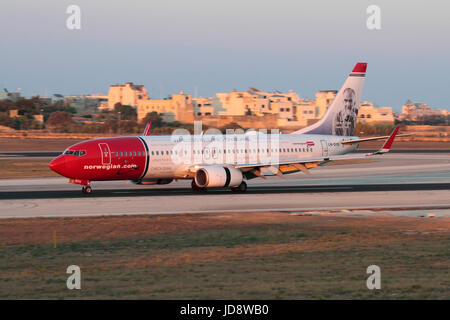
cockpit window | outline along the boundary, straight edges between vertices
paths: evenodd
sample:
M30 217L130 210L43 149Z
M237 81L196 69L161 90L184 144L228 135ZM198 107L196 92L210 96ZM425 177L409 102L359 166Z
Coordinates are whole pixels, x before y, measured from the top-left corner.
M63 154L66 155L82 156L86 154L86 151L84 150L65 150Z

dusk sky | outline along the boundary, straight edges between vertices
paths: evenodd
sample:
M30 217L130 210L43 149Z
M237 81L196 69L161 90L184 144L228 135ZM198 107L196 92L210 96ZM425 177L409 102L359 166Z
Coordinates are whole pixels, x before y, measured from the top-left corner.
M0 87L13 91L20 87L24 96L34 95L107 93L109 85L129 81L145 85L151 97L158 98L182 90L193 94L198 86L198 96L212 96L217 92L226 92L232 89L243 90L254 87L264 90L296 91L301 97L313 98L316 91L324 89L339 89L356 61L368 62L368 71L362 100L374 101L378 106L392 106L397 112L407 99L427 103L433 107L450 109L450 17L449 4L441 0L423 1L324 1L202 0L180 1L155 0L149 1L128 0L124 1L2 0L0 4L0 26L2 33L0 44ZM68 30L66 8L73 3L81 8L81 30ZM373 4L381 7L381 30L368 30L366 8Z

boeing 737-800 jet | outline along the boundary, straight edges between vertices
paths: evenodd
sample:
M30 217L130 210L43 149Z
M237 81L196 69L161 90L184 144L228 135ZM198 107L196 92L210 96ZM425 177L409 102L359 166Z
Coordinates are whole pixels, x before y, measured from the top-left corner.
M269 134L256 132L243 134L200 134L196 135L180 134L169 136L149 136L104 138L85 141L71 146L49 164L50 169L68 178L71 183L81 184L83 193L92 193L90 184L93 181L118 180L130 180L138 184L164 184L180 179L191 179L193 191L201 191L213 187L229 188L236 192L246 192L247 186L244 180L272 175L281 175L298 172L309 173L309 169L333 162L348 164L358 160L388 152L398 131L398 127L388 136L361 139L353 136L367 65L358 62L322 118L313 125L289 134ZM361 141L387 139L382 148L377 152L365 154L347 154L356 150Z

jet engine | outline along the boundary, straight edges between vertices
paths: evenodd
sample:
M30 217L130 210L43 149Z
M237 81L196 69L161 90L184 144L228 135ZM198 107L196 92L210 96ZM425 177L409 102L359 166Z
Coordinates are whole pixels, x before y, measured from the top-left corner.
M240 185L243 180L243 176L241 171L231 167L206 166L196 171L195 177L195 183L198 187L202 188L211 187L235 187Z

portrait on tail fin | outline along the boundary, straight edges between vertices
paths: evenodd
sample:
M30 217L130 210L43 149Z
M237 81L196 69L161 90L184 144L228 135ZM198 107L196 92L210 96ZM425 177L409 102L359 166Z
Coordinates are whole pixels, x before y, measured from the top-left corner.
M356 124L359 106L367 67L367 63L357 63L339 91L338 92L325 113L319 121L305 128L303 128L294 132L296 134L316 134L342 136L353 136Z
M341 136L352 136L354 132L358 110L356 106L356 96L355 91L351 88L346 88L343 92L343 102L344 106L337 113L333 123L333 134Z

